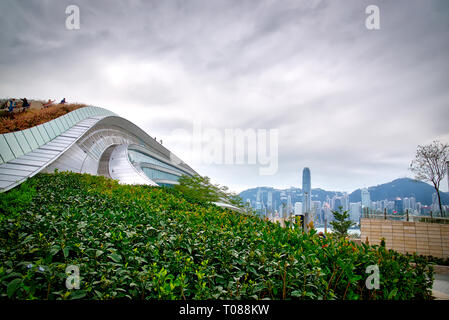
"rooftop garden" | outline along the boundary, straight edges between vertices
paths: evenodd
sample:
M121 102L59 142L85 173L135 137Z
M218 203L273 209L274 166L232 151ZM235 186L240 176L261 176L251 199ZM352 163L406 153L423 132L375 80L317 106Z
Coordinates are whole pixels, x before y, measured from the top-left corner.
M158 187L122 185L103 177L71 173L38 174L16 188L0 195L0 299L244 299L431 299L433 271L426 260L389 250L382 246L358 245L342 237L320 237L315 230L305 234L295 223L286 228L251 215L230 211L185 194L177 189ZM366 268L371 265L377 265L380 272L379 289L368 289ZM79 289L67 289L66 284L68 277L66 271L69 266L78 266L80 279Z
M77 109L86 106L82 104L57 104L41 109L30 109L20 112L10 112L6 109L0 111L0 134L23 130L39 125L57 118Z

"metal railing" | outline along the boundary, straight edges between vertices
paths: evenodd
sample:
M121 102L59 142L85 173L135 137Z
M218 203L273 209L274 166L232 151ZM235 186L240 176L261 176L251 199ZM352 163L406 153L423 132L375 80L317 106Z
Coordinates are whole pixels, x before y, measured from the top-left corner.
M362 213L362 218L374 219L387 220L406 221L415 222L438 223L443 224L449 224L449 218L446 214L444 212L442 217L439 212L436 214L431 211L429 216L417 215L411 214L407 209L405 213L397 214L387 214L386 210L382 211L376 211L364 210Z

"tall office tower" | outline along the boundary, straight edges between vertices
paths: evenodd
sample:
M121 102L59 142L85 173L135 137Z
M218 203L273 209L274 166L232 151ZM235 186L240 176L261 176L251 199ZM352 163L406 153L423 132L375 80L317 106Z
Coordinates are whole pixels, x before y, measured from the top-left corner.
M416 210L416 199L417 198L413 197L408 198L410 199L410 207L413 211Z
M404 212L403 209L404 205L403 207L403 200L399 197L397 197L394 201L394 212L398 213L402 213Z
M273 196L272 191L269 191L268 193L267 204L267 208L268 210L272 210L273 206Z
M358 203L350 203L350 219L354 222L359 222L359 221L361 214L361 202L356 202Z
M294 211L295 215L301 215L302 213L302 203L300 202L296 202L295 204Z
M369 192L367 188L365 188L361 190L361 199L362 211L364 207L370 209L371 207L370 193Z
M261 205L261 192L260 188L257 189L256 200L256 210L261 210L262 206Z
M422 211L422 206L421 202L417 202L416 205L416 213L419 215L421 215Z
M343 205L340 197L334 197L333 200L333 210L337 210L338 211L340 207L343 207Z
M302 202L303 206L303 212L310 212L311 208L311 178L310 169L306 166L303 170L302 182L303 200Z
M326 228L333 219L333 215L331 211L330 204L326 202L323 206L323 217L325 228L326 230Z
M410 200L410 198L406 197L404 198L403 199L403 209L404 211L408 209L411 209Z
M287 197L285 191L281 191L280 194L280 200L281 202L285 202L287 199Z
M343 208L344 210L348 210L350 209L349 206L349 196L347 192L344 192L343 195L342 200Z
M290 214L293 212L292 205L291 195L289 193L287 200L287 213Z
M321 201L312 201L311 203L312 213L311 218L314 223L321 223Z
M285 217L284 216L284 208L282 204L279 206L279 215L277 215L281 218Z

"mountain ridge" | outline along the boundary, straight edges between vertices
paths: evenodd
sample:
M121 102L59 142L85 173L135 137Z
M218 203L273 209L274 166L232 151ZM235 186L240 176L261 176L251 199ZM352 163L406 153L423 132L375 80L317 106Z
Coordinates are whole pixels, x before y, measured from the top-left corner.
M371 201L389 200L393 200L397 198L415 197L417 202L421 202L424 205L432 205L432 196L435 190L432 186L424 182L409 178L399 178L392 181L374 186L367 187L370 194ZM301 188L294 188L278 189L267 186L251 188L238 193L245 202L249 198L251 203L255 203L257 198L257 193L259 189L262 202L267 203L267 197L268 191L272 191L273 205L275 206L287 201L289 194L293 204L298 201L302 202L302 192ZM334 196L342 196L345 192L335 191L328 191L321 188L312 188L312 201L325 201L327 197L331 198ZM361 201L361 187L348 194L349 196L349 202L357 202ZM449 205L449 194L445 192L440 191L441 199L443 205Z

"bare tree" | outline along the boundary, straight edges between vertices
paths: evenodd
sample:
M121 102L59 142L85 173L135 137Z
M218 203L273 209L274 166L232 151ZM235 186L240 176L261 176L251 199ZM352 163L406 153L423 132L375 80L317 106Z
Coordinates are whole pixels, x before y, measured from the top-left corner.
M439 189L441 181L444 179L447 171L447 161L449 161L449 144L444 144L434 140L431 144L418 146L415 158L410 165L410 169L415 175L415 179L423 181L427 181L432 183L436 191L438 198L441 217L443 213Z

